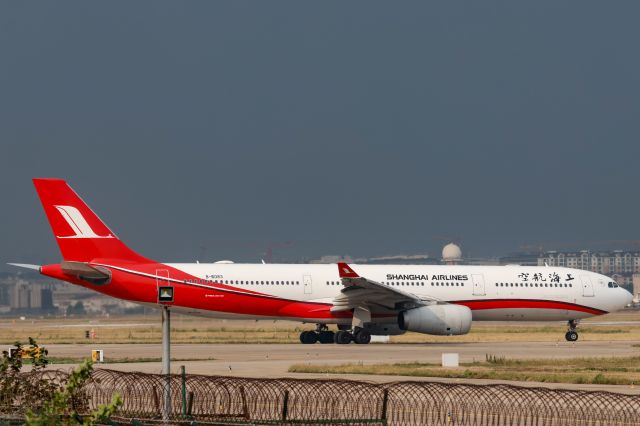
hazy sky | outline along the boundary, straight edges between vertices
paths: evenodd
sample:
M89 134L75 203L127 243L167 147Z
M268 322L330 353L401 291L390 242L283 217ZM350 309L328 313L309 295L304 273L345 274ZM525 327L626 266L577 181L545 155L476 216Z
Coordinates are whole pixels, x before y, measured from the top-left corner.
M442 243L435 236L460 236L466 254L493 255L514 251L524 243L640 238L639 216L640 150L640 1L455 2L280 2L276 1L180 2L0 2L0 261L59 262L59 254L30 180L33 176L64 178L131 248L158 260L190 261L227 258L258 262L262 244L292 240L294 245L275 254L291 258L338 254L365 256L438 251Z

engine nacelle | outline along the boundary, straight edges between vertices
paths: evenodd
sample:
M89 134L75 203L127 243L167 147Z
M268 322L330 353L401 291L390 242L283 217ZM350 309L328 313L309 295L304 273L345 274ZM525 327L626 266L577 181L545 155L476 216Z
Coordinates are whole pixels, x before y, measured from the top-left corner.
M451 304L444 304L440 305L430 305L413 309L400 313L398 319L398 324L401 329L404 330L433 335L459 335L468 333L471 327L472 317L471 310L466 306Z
M406 331L399 328L398 323L380 323L382 324L374 323L365 324L364 328L372 335L381 335L385 336L398 335L403 335Z

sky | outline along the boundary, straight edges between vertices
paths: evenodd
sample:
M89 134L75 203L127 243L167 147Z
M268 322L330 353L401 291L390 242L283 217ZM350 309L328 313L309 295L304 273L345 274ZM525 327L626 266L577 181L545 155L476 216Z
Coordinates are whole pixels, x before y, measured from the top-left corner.
M122 240L145 256L161 261L261 260L268 245L288 242L287 247L275 250L275 258L303 259L332 254L358 257L427 252L436 255L447 238L459 240L466 256L495 256L518 250L524 244L640 239L638 223L640 168L640 57L638 53L640 2L632 1L341 2L243 1L37 2L0 2L0 270L8 270L4 262L55 263L61 258L30 180L34 177L65 178Z

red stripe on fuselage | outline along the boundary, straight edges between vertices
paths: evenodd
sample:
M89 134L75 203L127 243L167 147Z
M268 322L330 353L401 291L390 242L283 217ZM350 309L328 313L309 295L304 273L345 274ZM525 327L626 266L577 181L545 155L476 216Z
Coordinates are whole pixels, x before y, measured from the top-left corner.
M104 286L94 285L61 272L60 265L46 265L41 268L41 273L59 279L71 282L114 297L137 302L157 303L156 270L165 269L169 271L171 284L176 288L174 305L183 307L243 315L256 316L327 320L352 318L351 311L334 313L330 311L333 305L329 303L294 300L219 283L208 285L183 282L198 278L178 269L161 264L136 264L122 263L117 265L112 261L91 262L109 268L112 272L112 282ZM569 310L583 312L593 315L601 315L608 312L595 308L566 302L534 299L485 299L483 300L461 300L447 302L466 306L473 310L510 309L540 309ZM373 315L377 317L386 317L391 315Z
M46 265L41 268L41 274L70 282L117 298L144 303L158 303L155 269L169 269L171 285L176 289L172 305L201 310L252 316L329 320L348 319L353 315L350 311L334 313L330 311L333 305L329 303L311 302L286 299L271 295L252 292L224 284L214 286L184 283L184 279L193 279L197 278L176 269L159 264L117 266L101 262L99 264L110 269L112 273L111 283L104 285L94 285L63 272L60 265Z
M473 310L508 309L542 309L569 310L583 312L593 315L601 315L609 313L599 309L572 303L557 301L530 299L487 299L483 300L472 300L452 301L448 302L466 306Z

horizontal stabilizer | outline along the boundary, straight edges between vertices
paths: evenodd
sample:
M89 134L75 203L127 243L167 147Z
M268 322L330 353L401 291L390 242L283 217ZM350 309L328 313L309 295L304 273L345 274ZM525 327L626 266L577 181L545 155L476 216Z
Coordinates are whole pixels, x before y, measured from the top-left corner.
M85 279L108 279L110 275L109 271L100 267L92 266L87 263L81 262L77 262L65 261L61 263L61 268L63 272L67 274L76 276Z

